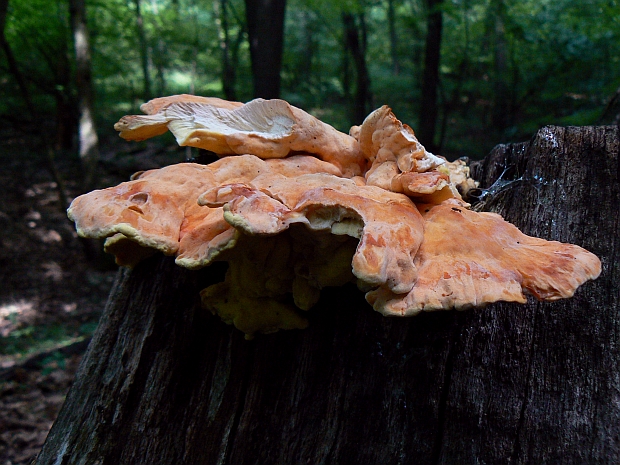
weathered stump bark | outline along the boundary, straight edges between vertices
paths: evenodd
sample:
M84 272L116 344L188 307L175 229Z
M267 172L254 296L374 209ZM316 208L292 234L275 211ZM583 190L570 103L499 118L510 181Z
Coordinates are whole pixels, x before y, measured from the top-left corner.
M603 261L602 277L581 287L573 299L553 303L501 304L464 312L438 312L407 319L388 319L372 311L355 287L327 291L310 315L311 325L308 330L283 332L246 341L241 333L200 310L198 292L222 270L187 271L175 266L170 258L153 257L130 272L122 269L97 331L80 367L76 381L39 457L37 464L211 464L332 463L336 464L517 463L620 463L620 454L620 192L619 128L567 128L548 127L540 130L530 143L500 146L474 168L477 176L488 187L508 165L523 179L493 196L485 205L533 236L576 243L597 254Z

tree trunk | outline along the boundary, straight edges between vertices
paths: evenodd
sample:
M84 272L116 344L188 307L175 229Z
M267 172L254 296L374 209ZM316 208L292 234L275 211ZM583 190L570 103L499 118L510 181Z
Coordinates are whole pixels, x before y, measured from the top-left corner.
M229 3L230 0L219 0L219 4L216 4L219 18L220 36L220 46L222 50L222 85L224 94L227 100L233 101L237 100L236 84L237 76L237 69L239 62L238 55L244 34L245 27L239 23L237 33L234 41L231 35L231 30L229 21L232 7Z
M345 47L352 57L355 70L355 90L352 115L352 124L358 125L361 124L370 111L371 102L370 79L366 63L366 33L364 13L354 14L343 11L342 16L345 38Z
M279 98L281 79L280 75L282 60L284 33L284 17L286 0L245 0L247 25L251 59L255 98L261 97L266 99Z
M149 52L145 29L144 26L144 22L141 10L141 0L134 0L135 11L136 15L136 28L138 36L140 51L141 63L143 78L143 100L147 101L151 99L151 83L149 65Z
M78 136L79 146L79 155L84 172L83 187L87 191L92 187L99 157L99 150L94 111L94 90L92 80L90 43L85 6L85 0L70 0L69 4L70 8L71 25L75 50L76 76L76 86L79 110Z
M422 80L420 104L419 119L419 140L432 152L437 152L437 147L435 141L436 126L438 114L438 109L437 98L439 83L439 72L441 52L442 24L442 13L440 7L444 0L426 0L427 8L427 30L425 50L424 70Z
M413 318L386 318L373 311L354 287L325 291L317 307L309 312L310 328L302 331L286 331L245 341L242 334L199 309L197 292L221 272L213 267L195 273L175 266L171 258L153 257L131 271L121 270L107 306L63 408L36 463L164 464L345 463L367 464L504 463L618 463L620 459L620 301L620 242L619 127L547 128L540 130L530 143L497 146L486 159L475 164L473 172L488 187L508 165L521 180L487 198L486 207L499 212L530 235L580 244L603 259L602 277L581 287L572 299L547 304L531 300L524 305L502 303L463 312L448 311L423 314Z
M78 103L75 98L75 85L73 61L73 54L69 49L70 40L57 42L53 48L47 44L39 47L38 51L48 65L50 78L47 82L43 80L38 82L39 89L52 96L55 101L55 135L52 141L45 141L58 153L75 151L75 138L78 126Z

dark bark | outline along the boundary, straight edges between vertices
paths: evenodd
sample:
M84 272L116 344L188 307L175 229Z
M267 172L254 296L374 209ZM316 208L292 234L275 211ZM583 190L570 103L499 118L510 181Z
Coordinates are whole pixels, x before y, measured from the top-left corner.
M56 105L55 108L56 133L54 147L55 152L69 152L75 150L75 145L74 141L78 126L79 121L78 114L78 105L72 93L73 85L73 78L71 66L69 58L70 51L65 49L63 43L60 52L55 61L55 81L56 89L52 90Z
M229 0L219 0L220 15L220 24L222 35L221 45L222 51L222 82L224 94L227 100L236 101L235 83L236 77L236 69L231 62L231 46L227 6Z
M152 95L151 88L151 83L149 65L149 52L143 17L141 11L141 0L134 0L136 19L136 28L138 36L142 71L143 77L143 99L146 101L150 100Z
M325 291L317 307L309 312L311 328L243 340L242 334L198 309L198 290L217 277L215 268L194 272L177 268L171 258L153 257L131 271L121 271L97 331L80 367L76 381L36 463L164 464L333 463L379 464L532 463L616 463L620 462L620 291L617 285L620 274L620 168L618 127L561 128L550 127L540 130L530 143L499 146L473 170L486 188L509 165L509 176L522 178L489 198L485 207L498 211L528 234L580 244L601 257L604 269L599 280L585 284L572 299L552 303L500 304L458 313L450 311L425 314L409 319L386 318L371 310L355 287Z
M355 90L351 115L353 124L360 125L371 110L372 97L370 90L370 78L366 63L366 30L365 21L363 13L356 14L345 12L342 15L345 38L345 47L352 59L355 71ZM346 80L350 83L350 76Z
M233 101L237 100L236 84L237 76L237 70L239 59L239 51L245 32L245 27L239 27L235 38L231 37L230 19L232 6L230 5L229 0L219 0L219 9L220 25L222 38L221 42L222 54L222 85L224 94L227 100Z
M282 56L284 35L284 19L286 0L245 0L248 35L250 50L255 99L259 97L268 99L279 98L280 94Z
M438 107L437 98L440 76L439 72L441 51L442 25L442 13L440 8L443 0L426 0L427 10L427 29L425 51L424 68L421 89L419 120L419 128L418 133L420 141L432 152L437 152L437 147L435 141L435 137L438 114Z

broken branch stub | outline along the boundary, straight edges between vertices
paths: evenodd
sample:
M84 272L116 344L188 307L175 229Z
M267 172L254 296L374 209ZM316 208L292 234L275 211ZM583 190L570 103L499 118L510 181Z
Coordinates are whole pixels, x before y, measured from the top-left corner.
M106 251L114 254L119 264L131 266L154 250L176 256L176 264L195 270L216 261L229 262L225 280L201 291L203 307L245 332L245 336L307 326L303 313L317 303L322 288L356 282L373 308L384 315L411 316L423 311L481 306L498 301L525 302L525 292L545 301L571 297L578 286L600 274L601 264L596 256L578 246L528 237L496 214L472 212L459 194L476 186L463 160L450 163L425 151L409 127L400 123L386 106L372 113L360 127L351 129L356 138L343 134L282 101L254 101L245 105L189 96L176 96L149 102L144 109L154 126L172 129L183 144L190 140L236 154L205 166L187 163L148 171L119 186L92 192L75 199L68 211L81 236L106 238ZM124 137L135 138L149 130L126 119ZM299 150L313 155L294 155Z

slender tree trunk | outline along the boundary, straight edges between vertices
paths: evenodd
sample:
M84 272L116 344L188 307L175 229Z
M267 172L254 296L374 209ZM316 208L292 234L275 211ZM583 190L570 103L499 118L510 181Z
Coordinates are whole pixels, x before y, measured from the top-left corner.
M222 86L226 100L237 101L236 83L238 60L238 54L244 34L244 28L240 26L234 41L231 35L231 31L230 20L231 16L230 9L230 0L219 0L219 5L220 45L222 52Z
M236 71L231 65L230 37L227 6L229 0L219 0L219 6L220 44L222 51L222 82L224 94L227 100L236 101L235 86L234 87Z
M149 66L149 52L148 47L141 9L141 0L134 0L136 19L136 28L138 36L143 79L143 99L146 101L150 100L152 96Z
M372 100L370 89L370 78L367 67L365 55L366 47L366 40L365 21L362 13L356 15L352 13L344 12L342 15L346 44L346 48L350 54L355 68L355 91L353 104L352 119L353 124L361 124L370 111Z
M427 8L427 30L425 52L424 68L422 80L418 131L419 139L430 151L434 152L438 149L435 143L435 137L438 114L438 106L437 99L440 75L439 74L441 51L442 25L442 16L441 7L443 0L426 0Z
M177 267L171 258L153 257L132 270L121 270L102 319L77 374L76 380L37 460L37 464L201 464L310 463L359 464L584 463L617 464L620 460L620 291L617 282L620 271L620 171L620 128L544 128L528 143L498 146L486 159L472 167L476 177L488 187L508 165L523 180L489 198L486 208L502 213L527 234L580 244L601 257L604 269L599 280L585 284L572 299L544 304L533 300L524 305L500 303L481 309L427 313L413 318L386 318L373 311L355 287L327 290L309 315L311 326L304 331L286 331L245 341L242 334L199 309L198 290L220 278L223 271L212 267L194 272Z
M94 91L92 79L90 41L87 23L85 0L70 0L70 13L75 52L76 68L76 85L78 100L79 119L78 128L79 154L84 171L83 187L88 190L92 187L99 157L98 137L96 129L94 110Z
M56 101L56 134L54 148L55 152L68 151L72 151L76 148L74 140L77 133L79 121L78 105L75 100L72 90L74 87L74 77L72 74L70 59L70 52L63 43L54 64L55 83L56 87L52 92Z
M284 34L284 20L286 0L245 0L246 10L246 16L248 31L254 88L254 98L279 98L280 92L281 78L280 74L282 61Z

